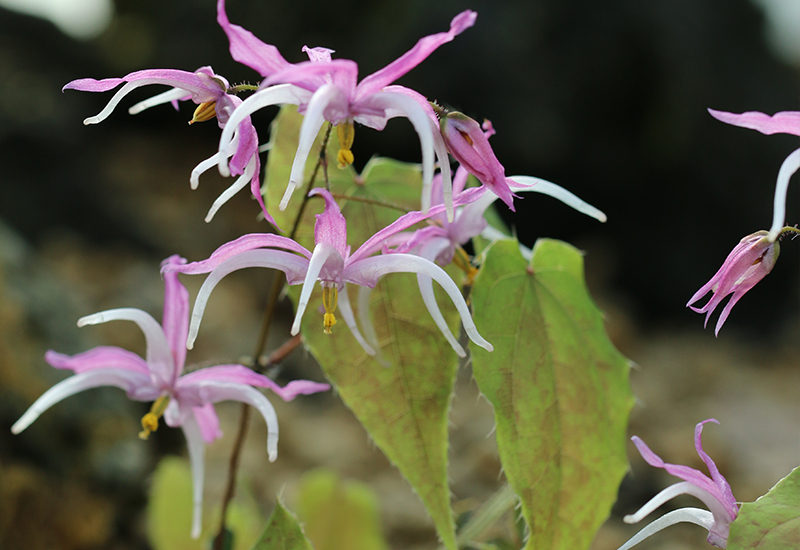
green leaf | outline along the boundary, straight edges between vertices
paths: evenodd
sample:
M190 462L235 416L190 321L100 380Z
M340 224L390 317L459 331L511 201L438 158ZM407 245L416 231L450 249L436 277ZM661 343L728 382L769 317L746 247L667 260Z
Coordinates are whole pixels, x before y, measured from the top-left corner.
M252 550L312 550L312 546L305 536L301 527L296 518L282 506L281 502L277 502L264 531Z
M415 277L410 274L392 274L384 278L370 294L369 306L379 342L379 359L366 355L342 321L333 329L334 335L324 335L322 328L322 317L315 312L322 303L319 285L312 297L301 328L305 343L341 396L384 454L396 465L423 501L446 548L455 548L455 537L447 475L447 419L457 364L457 356L444 341L423 304ZM339 171L334 162L328 170L331 192L339 196L338 202L347 220L348 243L353 251L370 236L395 220L407 210L419 209L422 176L418 166L375 157L369 161L361 176L357 177L351 167ZM278 213L276 206L285 188L302 118L292 109L283 109L276 121L267 170L267 193L271 212L284 230L289 231L300 208L302 190L292 199L286 212ZM322 200L315 198L308 202L296 240L308 248L313 248L314 215L322 211ZM441 301L443 315L457 335L459 316L444 297ZM306 173L308 179L319 156L319 140L309 158ZM351 285L349 296L354 309L358 309L358 288ZM333 131L327 156L332 160L337 147ZM300 287L294 287L289 294L296 301ZM400 209L376 205L375 201L401 207ZM312 186L323 186L321 173Z
M582 254L566 243L542 238L536 243L530 265L523 259L515 240L498 241L489 248L484 264L474 282L472 299L475 321L495 349L491 354L472 344L473 372L479 387L494 407L497 444L505 475L519 497L523 516L530 530L525 548L541 550L577 550L588 547L616 498L617 488L627 468L625 449L627 416L633 401L628 381L629 364L606 337L601 314L588 294L583 277Z
M344 482L333 472L326 470L318 470L305 475L300 483L297 509L306 531L316 550L384 550L388 548L381 534L376 497L366 485L352 481Z
M207 539L213 537L218 515L204 512L203 525L203 533L199 539L192 539L190 535L192 516L192 482L190 469L186 460L176 457L166 457L159 462L153 477L147 509L147 533L152 547L156 550L207 550ZM250 548L258 535L263 517L254 501L241 494L229 507L228 526L234 536L235 542L233 548L240 550Z
M782 550L800 547L800 466L780 481L767 493L754 502L743 504L737 517L731 526L728 546L728 550L750 550L756 548L760 550Z

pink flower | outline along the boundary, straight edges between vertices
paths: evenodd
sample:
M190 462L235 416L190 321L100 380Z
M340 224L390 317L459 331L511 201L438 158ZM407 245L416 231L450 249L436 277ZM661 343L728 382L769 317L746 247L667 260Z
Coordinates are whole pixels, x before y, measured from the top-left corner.
M204 443L210 443L222 435L213 404L220 401L233 400L249 404L256 408L268 424L267 451L270 461L277 459L278 426L275 412L269 401L257 388L268 388L287 402L299 394L311 394L329 389L329 385L303 380L293 381L284 387L242 365L222 365L203 368L183 375L189 308L188 293L175 274L169 271L168 266L181 264L186 261L175 255L164 261L165 294L163 320L160 324L146 312L132 308L112 309L78 319L78 326L93 325L115 320L127 320L136 323L144 334L147 346L145 358L123 349L109 346L97 347L73 356L48 351L44 357L53 367L72 370L75 374L52 387L39 397L11 428L12 433L19 434L49 408L67 397L88 389L101 386L114 386L125 390L131 399L139 401L153 401L152 410L142 418L143 431L139 435L144 439L158 427L158 420L162 415L167 425L182 428L187 441L194 485L192 537L200 535L204 468Z
M287 189L280 204L281 209L285 208L294 189L302 183L305 164L311 148L324 120L336 125L342 147L337 156L341 165L352 161L353 122L382 131L389 119L399 116L408 118L419 136L422 149L423 179L425 186L429 188L433 175L433 158L435 153L445 171L445 185L449 187L450 181L446 150L435 128L433 110L422 95L405 87L389 85L420 63L439 47L473 25L477 14L469 10L460 13L452 21L448 31L423 37L407 52L385 67L357 82L358 68L354 61L343 59L332 60L329 48L303 48L309 56L309 61L295 64L287 62L274 46L262 42L248 31L229 22L225 9L225 0L218 0L218 22L229 38L231 57L261 73L264 78L262 89L245 100L232 116L231 121L234 125L257 110L267 106L286 103L296 104L305 115ZM220 152L229 151L233 129L226 128L221 137ZM226 174L225 158L220 158L220 172Z
M170 102L177 108L177 101L190 100L198 105L191 123L216 117L220 128L224 127L235 108L242 103L241 99L232 94L227 79L214 73L211 67L202 67L194 72L172 69L151 69L134 72L120 78L110 78L99 80L88 78L75 80L64 86L63 90L70 89L94 92L104 92L123 84L103 109L97 115L84 119L84 125L95 124L106 119L124 97L137 88L153 84L170 86L171 89L136 104L129 109L129 114L137 114L151 107ZM267 211L260 190L260 166L258 136L249 116L239 120L231 128L231 146L223 159L219 152L197 165L192 172L190 183L193 190L198 186L200 174L223 160L230 168L227 175L236 175L240 176L213 204L206 217L207 222L211 220L219 208L249 182L251 191L261 207L267 220L274 225L274 221Z
M707 539L709 543L720 548L726 548L730 525L737 517L739 508L727 481L720 473L714 462L702 448L701 435L704 424L709 422L718 423L716 419L708 419L697 424L695 430L695 447L698 454L707 467L711 477L691 467L666 463L657 455L638 437L634 436L632 440L645 461L652 466L665 469L670 474L683 480L661 491L634 514L625 516L624 521L629 524L638 522L669 500L681 494L689 494L701 500L709 510L693 508L684 508L672 511L652 522L617 550L627 550L653 534L675 523L690 522L704 527L709 533Z
M444 206L432 207L428 213L412 212L403 216L371 237L351 255L347 241L346 222L338 206L328 191L317 187L308 194L321 196L325 202L324 212L316 216L314 252L287 238L272 234L250 234L221 246L207 260L180 265L173 263L165 267L165 271L176 271L189 274L209 273L196 298L187 345L191 348L210 294L218 282L231 272L248 267L265 267L284 271L289 285L303 284L291 333L297 335L314 286L318 280L323 288L323 328L329 334L336 321L335 314L337 306L352 334L367 353L374 356L375 350L363 337L357 325L347 292L347 283L373 288L382 276L395 272L410 272L422 274L438 282L451 299L460 315L467 335L477 344L491 352L492 345L480 336L459 288L443 270L430 260L410 254L395 254L373 255L388 243L393 236L432 215L436 215L444 211ZM461 197L464 201L473 200L476 193L483 191L477 188ZM450 334L446 324L438 327L446 334ZM453 347L459 354L464 355L462 347ZM434 300L433 307L439 312Z
M725 260L723 264L714 276L690 298L687 304L693 311L706 314L704 326L715 309L728 295L732 295L719 317L715 329L715 335L717 335L733 307L741 298L772 270L777 260L780 249L779 243L770 240L767 232L762 230L742 238ZM706 295L710 290L713 295L701 309L690 305Z

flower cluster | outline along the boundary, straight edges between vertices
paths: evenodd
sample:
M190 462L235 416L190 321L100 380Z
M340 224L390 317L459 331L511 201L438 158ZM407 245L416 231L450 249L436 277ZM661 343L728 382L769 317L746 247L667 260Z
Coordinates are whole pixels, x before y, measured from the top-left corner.
M414 46L383 68L359 80L356 61L333 58L330 48L303 46L309 61L290 63L277 50L227 18L225 0L217 0L217 22L228 39L231 58L259 73L259 83L234 85L206 65L192 72L176 69L146 69L115 78L72 80L63 90L115 93L99 113L84 120L86 125L106 120L129 93L142 86L159 85L168 89L128 108L131 115L168 102L176 109L189 100L196 106L189 124L216 119L221 132L217 151L197 164L189 176L190 186L196 189L201 175L216 165L223 176L237 176L234 182L215 199L204 221L210 222L223 204L247 184L263 215L278 233L250 233L218 247L207 259L190 262L175 254L160 265L165 286L163 322L136 308L115 309L80 318L79 326L122 320L132 321L143 331L147 345L144 357L118 347L102 346L71 356L48 350L44 359L55 368L71 370L73 374L41 395L11 428L19 434L55 403L91 387L112 386L123 389L132 400L153 403L141 420L143 440L158 428L161 418L169 427L181 427L187 442L194 483L193 537L200 536L205 445L222 436L214 404L229 399L254 406L267 423L267 455L271 462L277 458L278 428L274 409L261 390L265 388L285 400L330 389L327 384L297 379L283 387L245 365L227 364L184 371L186 350L193 347L210 293L228 273L248 267L265 267L283 272L289 285L302 285L290 334L297 335L317 281L322 288L322 331L332 334L337 311L366 354L375 355L381 350L366 306L353 311L347 285L359 287L359 304L369 304L365 297L384 275L401 272L416 274L423 303L455 354L466 357L466 352L447 324L434 296L433 280L442 288L456 309L467 337L489 352L494 348L479 333L461 289L443 268L453 261L474 275L475 263L462 248L476 235L497 239L498 231L488 226L483 214L498 197L513 211L515 194L529 191L547 194L602 222L606 215L556 184L528 176L507 177L487 139L495 132L488 120L482 125L466 115L445 110L416 90L392 84L438 49L475 24L477 13L468 9L456 15L444 31L420 38ZM422 190L418 208L401 216L351 251L344 214L330 190L305 181L304 167L323 124L335 129L339 147L335 158L340 168L352 165L356 123L380 131L395 117L407 118L417 133L421 149ZM297 188L308 185L303 201L318 197L325 205L316 218L313 250L305 247L291 235L282 235L260 190L263 146L251 118L256 111L272 105L295 105L303 118L292 166L279 208L284 211ZM192 306L179 275L208 274ZM450 155L460 164L453 180ZM468 186L468 175L475 176L478 186Z

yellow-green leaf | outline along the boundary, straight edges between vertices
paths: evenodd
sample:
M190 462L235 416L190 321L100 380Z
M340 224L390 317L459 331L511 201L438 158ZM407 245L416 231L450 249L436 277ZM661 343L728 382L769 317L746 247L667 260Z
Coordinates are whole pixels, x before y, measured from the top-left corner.
M754 502L743 504L737 517L732 524L728 541L728 550L783 550L800 548L800 466L780 481L767 493Z
M343 481L334 472L326 470L318 470L305 475L300 483L297 509L308 537L316 550L384 550L388 548L381 534L376 495L365 485L354 481Z
M498 241L488 249L484 263L474 283L472 298L475 321L495 348L491 354L472 344L473 373L480 388L494 407L497 444L505 475L519 497L524 518L530 530L525 549L548 550L577 550L588 548L598 527L605 520L615 499L618 485L627 467L625 451L627 416L633 401L628 380L629 363L612 345L604 330L602 315L593 303L584 284L582 254L566 243L542 238L536 243L530 265L522 256L515 240Z
M252 550L312 550L312 546L305 536L301 527L296 518L288 511L284 508L280 502L277 502L264 531Z

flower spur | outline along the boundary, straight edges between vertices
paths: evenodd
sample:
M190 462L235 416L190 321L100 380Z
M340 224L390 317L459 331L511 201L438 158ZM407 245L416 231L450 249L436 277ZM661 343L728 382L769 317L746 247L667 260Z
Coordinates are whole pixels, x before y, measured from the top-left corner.
M186 438L193 479L193 506L192 537L200 536L204 469L204 446L222 435L213 403L232 400L249 404L257 409L267 423L267 451L270 462L277 458L278 429L276 414L268 399L255 388L268 388L287 402L300 394L311 394L329 389L329 385L303 380L292 381L284 387L242 365L222 365L203 368L182 375L186 352L185 346L189 309L188 293L175 274L165 269L165 291L163 320L160 324L146 312L132 308L108 310L78 319L78 326L93 325L115 320L127 320L136 323L144 334L147 347L145 357L117 347L102 346L71 356L48 350L45 360L55 368L72 370L74 374L52 387L36 400L10 429L16 435L24 430L49 408L64 399L85 390L101 386L114 386L125 390L129 398L138 401L153 401L152 409L142 417L142 430L139 435L143 440L157 428L162 415L167 425L181 428ZM164 261L162 268L186 261L176 255Z
M624 517L625 523L635 523L640 521L667 501L681 494L688 494L696 497L707 506L708 510L693 508L683 508L669 512L642 529L617 550L627 550L657 532L676 523L685 522L695 523L708 530L707 542L720 548L726 548L730 525L737 517L739 508L727 481L720 473L714 462L703 449L701 439L703 427L708 422L719 423L714 419L708 419L696 424L694 439L697 453L708 469L711 477L691 467L666 463L657 455L636 435L631 438L642 457L650 465L664 470L683 481L670 486L660 492L635 513Z
M221 279L233 271L249 267L266 267L284 271L289 285L303 284L291 330L292 335L299 333L301 321L316 281L320 282L323 292L323 329L329 334L336 321L335 314L337 306L353 336L368 354L375 355L376 351L364 338L358 328L347 292L347 283L373 288L382 276L395 272L422 273L437 281L450 298L458 311L467 334L476 344L490 351L493 347L478 332L466 303L458 287L443 270L430 260L412 254L386 254L374 256L394 235L433 215L443 212L444 206L433 207L428 213L412 212L403 216L371 237L352 254L346 240L346 222L337 204L328 191L318 188L310 191L309 196L321 196L325 203L324 211L316 216L315 245L313 253L291 239L273 234L249 234L221 246L206 260L181 265L174 263L165 267L165 271L176 271L188 274L210 273L198 293L192 315L187 345L192 348L210 294ZM481 190L476 188L462 196L463 201L473 200ZM463 354L463 349L454 347L456 351Z

